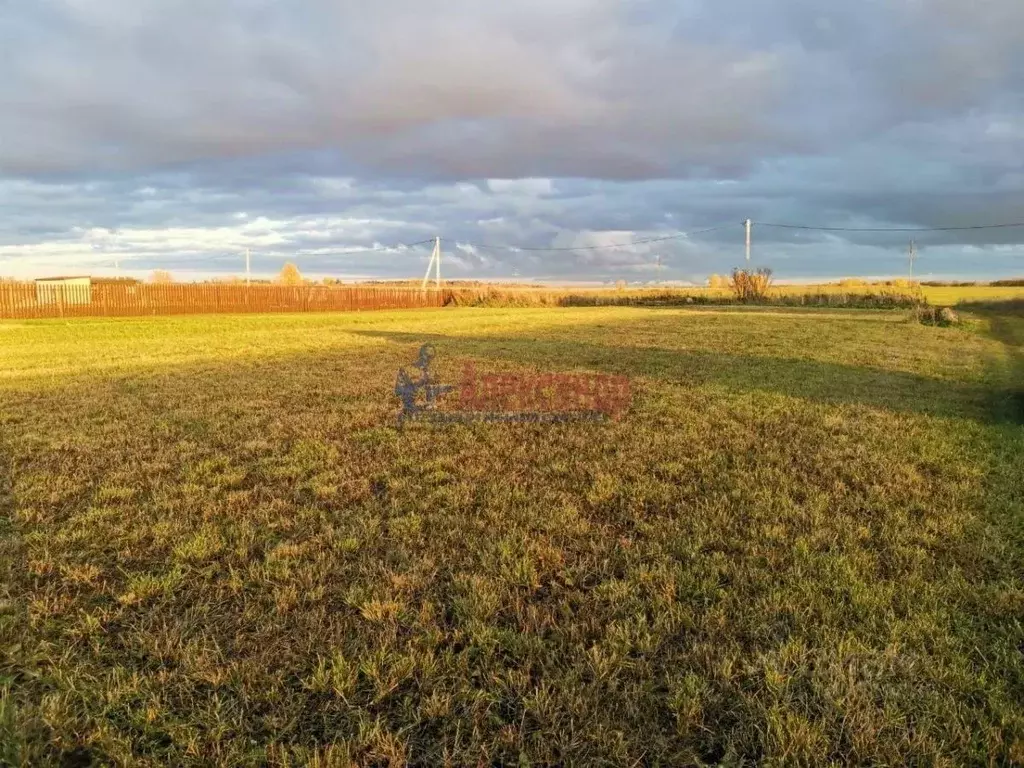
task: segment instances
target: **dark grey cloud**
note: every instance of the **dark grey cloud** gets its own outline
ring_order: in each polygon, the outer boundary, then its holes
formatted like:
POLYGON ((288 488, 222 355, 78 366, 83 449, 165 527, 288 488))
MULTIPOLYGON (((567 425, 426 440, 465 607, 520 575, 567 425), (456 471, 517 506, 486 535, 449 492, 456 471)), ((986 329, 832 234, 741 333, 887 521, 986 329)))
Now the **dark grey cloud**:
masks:
MULTIPOLYGON (((43 0, 0 9, 0 41, 5 63, 0 88, 0 256, 0 271, 45 270, 72 263, 99 269, 113 254, 145 269, 168 265, 191 272, 224 271, 247 246, 269 265, 293 257, 317 272, 408 274, 426 265, 422 250, 380 251, 379 246, 422 239, 437 232, 454 242, 564 247, 620 242, 744 219, 856 226, 952 226, 1024 219, 1024 5, 1017 0, 878 0, 826 5, 810 0, 763 3, 752 0, 526 0, 501 4, 464 0, 315 0, 297 5, 273 1, 206 3, 195 0, 43 0), (374 254, 342 256, 340 251, 376 247, 374 254)), ((742 253, 739 235, 730 231, 655 246, 546 254, 453 247, 450 268, 463 275, 646 276, 660 256, 667 276, 696 279, 731 266, 742 253)), ((905 236, 757 230, 758 254, 792 277, 899 273, 905 236)), ((919 237, 936 274, 998 274, 1018 270, 1021 229, 939 234, 919 237)))
POLYGON ((614 0, 550 0, 498 5, 467 1, 311 2, 298 9, 280 3, 100 2, 42 3, 13 9, 3 24, 14 72, 0 87, 17 107, 0 118, 0 131, 9 138, 0 149, 0 167, 18 173, 89 169, 125 169, 165 163, 331 147, 355 169, 459 177, 529 174, 641 177, 682 173, 685 163, 733 163, 735 150, 749 155, 749 144, 785 139, 767 118, 783 84, 783 62, 770 52, 675 39, 663 29, 665 9, 653 3, 648 18, 636 18, 614 0))

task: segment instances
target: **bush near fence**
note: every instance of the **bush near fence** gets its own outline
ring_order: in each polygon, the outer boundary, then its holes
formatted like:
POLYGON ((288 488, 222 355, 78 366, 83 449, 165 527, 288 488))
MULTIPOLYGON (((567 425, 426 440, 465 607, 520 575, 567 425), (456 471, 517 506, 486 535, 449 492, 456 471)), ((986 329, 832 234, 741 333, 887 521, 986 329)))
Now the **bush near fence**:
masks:
POLYGON ((0 283, 0 318, 18 319, 76 317, 167 315, 179 314, 347 311, 440 307, 449 303, 450 291, 352 286, 300 286, 193 284, 108 284, 96 282, 89 286, 49 286, 40 291, 35 283, 0 283))

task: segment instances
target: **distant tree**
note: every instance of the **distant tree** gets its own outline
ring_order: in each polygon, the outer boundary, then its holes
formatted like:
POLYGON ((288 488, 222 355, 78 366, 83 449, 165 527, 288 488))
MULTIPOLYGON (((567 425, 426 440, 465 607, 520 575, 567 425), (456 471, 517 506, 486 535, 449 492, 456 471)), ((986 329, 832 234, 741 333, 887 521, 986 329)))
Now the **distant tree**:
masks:
POLYGON ((279 273, 275 282, 282 285, 287 285, 294 286, 303 284, 303 280, 300 272, 295 264, 289 262, 284 265, 279 273))
POLYGON ((174 280, 170 272, 163 270, 154 270, 150 277, 150 282, 156 284, 170 284, 174 282, 174 280))
POLYGON ((728 290, 730 287, 730 282, 728 278, 717 274, 712 274, 708 279, 708 287, 712 290, 728 290))

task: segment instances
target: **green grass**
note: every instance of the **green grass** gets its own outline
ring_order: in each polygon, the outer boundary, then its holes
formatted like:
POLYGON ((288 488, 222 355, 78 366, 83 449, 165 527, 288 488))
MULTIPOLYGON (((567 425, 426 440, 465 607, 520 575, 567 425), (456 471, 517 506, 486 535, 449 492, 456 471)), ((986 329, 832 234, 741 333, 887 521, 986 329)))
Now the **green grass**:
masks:
POLYGON ((516 310, 462 309, 361 314, 197 317, 0 324, 0 485, 3 597, 0 619, 0 763, 170 765, 585 764, 1005 764, 1024 761, 1024 526, 1022 522, 1021 317, 978 316, 965 328, 932 328, 906 322, 901 312, 603 308, 516 310), (630 376, 635 400, 622 422, 597 425, 463 425, 395 430, 394 377, 428 340, 449 380, 471 359, 481 371, 592 371, 630 376))
POLYGON ((1016 299, 1024 301, 1024 286, 922 286, 922 291, 929 302, 936 305, 955 305, 959 303, 1000 301, 1016 299))

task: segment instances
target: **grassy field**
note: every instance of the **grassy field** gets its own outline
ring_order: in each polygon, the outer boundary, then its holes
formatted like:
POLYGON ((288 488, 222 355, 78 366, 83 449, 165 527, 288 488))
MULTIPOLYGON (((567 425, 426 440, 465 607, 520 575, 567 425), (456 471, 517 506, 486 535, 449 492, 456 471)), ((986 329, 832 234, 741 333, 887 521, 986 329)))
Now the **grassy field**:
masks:
POLYGON ((515 310, 457 309, 366 314, 245 316, 0 323, 0 487, 3 588, 0 621, 0 763, 87 765, 728 764, 853 763, 943 765, 1024 763, 1024 512, 1024 432, 1019 395, 1024 318, 980 315, 961 329, 908 324, 901 312, 604 308, 515 310), (630 376, 634 397, 625 419, 607 424, 517 425, 477 424, 395 429, 394 376, 426 340, 435 344, 441 374, 452 381, 467 360, 483 371, 592 371, 630 376))
POLYGON ((921 290, 929 302, 935 305, 955 305, 959 303, 974 302, 986 302, 1010 300, 1024 300, 1024 286, 923 286, 921 290))

